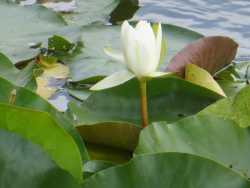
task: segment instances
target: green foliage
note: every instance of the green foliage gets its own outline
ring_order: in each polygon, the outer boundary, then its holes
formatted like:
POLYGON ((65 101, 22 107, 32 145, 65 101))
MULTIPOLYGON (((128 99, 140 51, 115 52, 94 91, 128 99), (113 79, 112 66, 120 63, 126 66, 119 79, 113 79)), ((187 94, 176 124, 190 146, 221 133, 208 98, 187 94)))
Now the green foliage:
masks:
POLYGON ((238 123, 239 126, 244 128, 250 126, 250 119, 249 115, 250 111, 250 103, 249 99, 250 93, 250 87, 246 85, 246 87, 236 94, 236 96, 232 98, 228 98, 221 100, 214 104, 201 111, 200 114, 210 114, 214 116, 218 116, 233 120, 238 123))
POLYGON ((0 1, 0 20, 2 24, 0 35, 0 182, 0 188, 46 188, 58 187, 67 188, 126 188, 130 187, 143 188, 155 187, 160 188, 250 188, 250 146, 249 117, 250 111, 249 62, 232 63, 238 44, 228 37, 206 37, 193 31, 173 25, 163 24, 163 40, 160 71, 167 69, 177 73, 160 78, 153 78, 148 81, 148 105, 150 126, 144 129, 141 128, 139 87, 138 81, 127 74, 116 73, 112 88, 95 92, 89 90, 96 81, 124 69, 124 65, 113 61, 104 53, 104 47, 111 47, 121 51, 120 21, 130 18, 138 8, 138 0, 78 0, 76 9, 69 13, 57 12, 43 4, 28 6, 20 6, 12 1, 0 1), (47 71, 47 88, 57 86, 60 90, 47 101, 34 92, 36 85, 34 79, 47 71), (68 109, 65 113, 59 111, 50 103, 62 96, 66 98, 57 103, 68 103, 68 109), (65 64, 58 71, 66 76, 57 78, 49 75, 56 74, 56 70, 48 71, 52 66, 65 64), (117 24, 113 25, 107 24, 108 20, 117 24), (230 97, 223 99, 224 93, 230 97), (163 58, 166 50, 168 54, 163 58), (196 64, 194 68, 190 63, 196 64))
POLYGON ((76 10, 71 14, 64 14, 62 15, 66 22, 70 24, 81 25, 86 25, 90 24, 94 22, 106 22, 111 12, 116 8, 119 3, 120 0, 108 0, 102 1, 96 0, 92 1, 80 0, 82 1, 77 1, 78 4, 76 10))
POLYGON ((29 63, 26 67, 21 70, 17 69, 14 65, 4 54, 0 53, 0 77, 6 79, 14 84, 18 85, 19 86, 27 86, 32 82, 33 78, 33 72, 32 70, 36 67, 33 62, 29 63))
POLYGON ((0 37, 1 42, 0 47, 0 51, 8 56, 13 62, 17 62, 31 59, 39 53, 39 49, 29 48, 35 44, 46 41, 51 34, 57 32, 60 28, 62 29, 66 26, 65 22, 62 17, 54 12, 47 9, 41 6, 35 5, 31 7, 21 7, 11 3, 4 3, 2 0, 0 3, 0 22, 4 24, 1 26, 0 37))
POLYGON ((108 169, 100 172, 86 180, 83 185, 83 188, 101 188, 105 187, 116 188, 126 188, 130 187, 145 188, 159 187, 157 188, 198 188, 202 187, 207 188, 217 187, 224 188, 246 188, 250 186, 249 182, 238 174, 233 172, 229 169, 210 160, 192 155, 177 153, 160 153, 162 154, 144 155, 135 158, 128 163, 124 165, 108 169))
POLYGON ((240 128, 236 123, 228 119, 220 118, 210 115, 197 115, 182 120, 175 123, 169 124, 165 122, 155 123, 142 131, 138 145, 135 151, 136 155, 160 153, 163 152, 171 152, 186 153, 210 159, 244 176, 246 179, 250 177, 250 165, 249 161, 250 153, 248 147, 250 143, 250 139, 249 130, 240 128))
POLYGON ((240 90, 249 84, 249 69, 250 63, 248 62, 241 62, 237 63, 234 63, 224 69, 220 71, 216 74, 216 78, 221 86, 223 88, 227 95, 232 97, 236 95, 240 90))
MULTIPOLYGON (((155 121, 166 121, 171 122, 198 112, 204 108, 222 97, 218 94, 205 88, 175 77, 167 77, 163 78, 154 78, 148 82, 149 118, 150 122, 155 121)), ((80 105, 70 104, 71 115, 76 117, 76 125, 90 125, 97 124, 101 122, 123 122, 132 123, 139 127, 140 123, 140 101, 138 81, 134 79, 124 84, 117 87, 96 92, 90 96, 80 105)))
POLYGON ((65 129, 74 139, 79 148, 81 154, 83 159, 86 160, 88 159, 82 140, 79 136, 79 135, 73 127, 73 126, 67 118, 65 118, 63 114, 58 111, 50 104, 47 101, 40 97, 36 94, 29 90, 21 87, 18 87, 1 78, 0 79, 0 102, 3 103, 9 103, 11 96, 12 92, 15 91, 15 95, 13 96, 14 100, 15 101, 11 102, 17 106, 33 109, 39 111, 43 111, 48 113, 54 118, 58 125, 65 129))
POLYGON ((67 171, 73 175, 79 182, 82 180, 82 162, 80 153, 78 148, 72 137, 62 128, 46 113, 36 111, 4 104, 0 104, 0 111, 1 115, 0 122, 0 128, 16 133, 29 140, 36 144, 40 145, 41 148, 46 151, 48 155, 52 158, 59 167, 67 171))
POLYGON ((114 166, 114 164, 110 162, 105 161, 101 161, 93 160, 92 161, 88 161, 84 166, 84 174, 89 177, 89 176, 93 175, 98 172, 100 171, 108 168, 114 166))
POLYGON ((0 169, 0 187, 6 188, 4 187, 15 188, 19 187, 32 188, 39 188, 43 187, 50 188, 56 187, 58 186, 62 188, 78 188, 80 187, 71 175, 66 171, 59 168, 49 155, 42 150, 38 145, 31 142, 21 136, 10 131, 0 129, 0 169))

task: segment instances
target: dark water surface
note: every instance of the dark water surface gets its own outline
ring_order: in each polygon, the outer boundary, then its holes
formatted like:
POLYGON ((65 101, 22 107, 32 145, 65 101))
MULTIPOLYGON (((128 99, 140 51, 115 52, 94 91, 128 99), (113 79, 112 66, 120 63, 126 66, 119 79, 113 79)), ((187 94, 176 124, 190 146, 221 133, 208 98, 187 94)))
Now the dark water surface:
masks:
POLYGON ((141 7, 138 11, 135 16, 136 19, 145 19, 153 21, 159 21, 167 23, 175 24, 180 26, 187 27, 199 32, 203 33, 205 35, 225 35, 231 37, 237 41, 240 45, 237 60, 250 60, 250 0, 140 0, 140 5, 141 7))

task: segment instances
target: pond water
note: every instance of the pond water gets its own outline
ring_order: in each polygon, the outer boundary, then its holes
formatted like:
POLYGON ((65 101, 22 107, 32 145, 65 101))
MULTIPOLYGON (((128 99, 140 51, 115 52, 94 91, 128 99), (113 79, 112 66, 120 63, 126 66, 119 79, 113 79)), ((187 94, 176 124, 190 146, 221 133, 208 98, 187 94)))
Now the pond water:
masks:
POLYGON ((238 54, 237 60, 250 60, 250 0, 140 0, 140 5, 141 7, 136 14, 134 18, 141 19, 145 19, 153 21, 159 21, 178 25, 190 28, 194 30, 202 33, 206 35, 225 35, 233 38, 240 44, 240 48, 238 54))
MULTIPOLYGON (((139 0, 140 4, 140 7, 132 19, 143 19, 153 21, 173 24, 188 28, 196 31, 208 36, 211 35, 225 35, 230 37, 237 41, 240 45, 237 58, 238 61, 250 60, 250 0, 139 0)), ((77 6, 77 0, 64 0, 62 3, 55 0, 20 0, 22 5, 29 5, 38 2, 45 2, 44 5, 58 11, 72 12, 77 6)), ((130 12, 129 10, 124 12, 130 12)))

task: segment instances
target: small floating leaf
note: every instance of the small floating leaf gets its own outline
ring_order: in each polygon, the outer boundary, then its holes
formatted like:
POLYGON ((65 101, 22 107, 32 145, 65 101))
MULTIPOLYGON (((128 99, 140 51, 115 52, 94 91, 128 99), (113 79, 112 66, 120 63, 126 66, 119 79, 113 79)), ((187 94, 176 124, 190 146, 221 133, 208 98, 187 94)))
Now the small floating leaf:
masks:
POLYGON ((205 70, 201 68, 196 65, 192 64, 187 64, 186 66, 185 79, 193 83, 209 89, 225 97, 226 97, 225 93, 224 92, 219 85, 209 73, 205 70))

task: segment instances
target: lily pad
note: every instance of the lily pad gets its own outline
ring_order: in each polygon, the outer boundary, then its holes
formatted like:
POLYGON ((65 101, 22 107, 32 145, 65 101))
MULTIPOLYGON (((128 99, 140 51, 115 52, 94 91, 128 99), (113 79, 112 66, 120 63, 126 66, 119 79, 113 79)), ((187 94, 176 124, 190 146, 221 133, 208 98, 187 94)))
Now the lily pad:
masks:
POLYGON ((233 120, 238 123, 239 126, 244 128, 245 127, 249 127, 250 125, 250 119, 249 115, 250 111, 250 100, 249 102, 250 96, 250 86, 247 86, 241 90, 235 97, 231 98, 224 99, 217 102, 216 103, 209 106, 207 108, 200 112, 200 114, 209 114, 233 120))
POLYGON ((42 149, 48 153, 48 154, 55 162, 59 167, 67 171, 80 182, 82 179, 82 161, 80 153, 78 147, 71 136, 53 120, 51 116, 44 112, 39 112, 34 110, 26 109, 22 107, 17 107, 10 105, 4 104, 0 104, 0 111, 1 115, 0 120, 0 128, 10 131, 14 132, 35 143, 39 145, 42 149))
MULTIPOLYGON (((104 47, 111 47, 117 50, 121 50, 120 25, 113 26, 109 26, 93 24, 88 26, 84 26, 82 29, 82 39, 84 42, 85 48, 83 49, 81 54, 72 59, 69 64, 70 70, 70 76, 73 82, 94 82, 105 76, 109 75, 113 73, 124 69, 124 65, 120 63, 112 61, 104 52, 104 47)), ((202 35, 198 33, 186 29, 171 25, 163 24, 162 27, 164 36, 167 40, 168 46, 168 52, 162 65, 161 70, 165 69, 167 62, 180 50, 189 43, 202 37, 202 35)))
POLYGON ((48 38, 53 35, 61 35, 71 39, 71 38, 76 36, 80 29, 76 27, 66 27, 66 23, 62 17, 58 14, 44 7, 39 5, 35 5, 27 7, 23 7, 12 3, 6 3, 0 0, 0 22, 3 23, 0 33, 0 38, 1 42, 0 47, 0 51, 8 56, 12 61, 16 63, 21 61, 28 60, 34 57, 40 52, 38 48, 34 48, 35 44, 46 43, 48 38))
POLYGON ((227 95, 227 96, 232 97, 233 97, 242 89, 248 85, 249 81, 249 71, 250 63, 248 62, 240 62, 238 63, 234 63, 224 69, 223 69, 217 73, 216 72, 215 78, 219 84, 223 89, 227 95))
POLYGON ((222 80, 216 80, 217 82, 223 90, 228 97, 233 97, 242 89, 247 86, 247 83, 244 81, 238 81, 222 80))
POLYGON ((235 41, 228 37, 216 36, 212 36, 210 37, 205 37, 192 43, 188 45, 184 48, 172 58, 170 62, 167 66, 166 70, 169 71, 178 73, 180 76, 184 77, 185 70, 185 66, 190 63, 195 64, 202 68, 206 70, 213 75, 215 73, 225 66, 231 63, 235 56, 237 51, 238 45, 235 41))
POLYGON ((100 172, 92 176, 85 181, 82 188, 101 188, 105 187, 114 188, 126 188, 130 187, 143 188, 150 188, 154 187, 161 188, 178 188, 182 187, 189 188, 201 188, 199 187, 208 188, 216 187, 223 188, 246 188, 250 186, 249 182, 238 174, 233 172, 229 169, 210 160, 186 154, 174 153, 163 153, 161 154, 147 155, 136 157, 128 163, 124 165, 107 169, 100 172))
POLYGON ((0 171, 0 182, 1 187, 18 188, 16 187, 35 188, 39 188, 43 187, 50 188, 56 187, 67 188, 79 188, 79 186, 74 179, 68 172, 61 169, 56 164, 39 146, 12 132, 0 129, 0 162, 1 166, 0 171))
POLYGON ((125 150, 124 150, 117 148, 112 147, 108 147, 104 145, 100 145, 89 143, 87 143, 86 146, 88 150, 91 160, 101 160, 113 163, 114 164, 120 164, 128 162, 132 157, 132 152, 125 150))
POLYGON ((71 13, 63 14, 63 16, 67 23, 69 24, 86 25, 90 24, 94 22, 107 22, 111 13, 119 4, 120 0, 93 0, 89 1, 85 0, 80 0, 76 1, 76 9, 71 13))
POLYGON ((240 79, 245 80, 249 80, 250 78, 250 62, 242 62, 240 63, 234 64, 234 66, 236 70, 236 71, 238 74, 240 79))
POLYGON ((40 97, 31 91, 27 89, 20 87, 18 87, 5 80, 1 78, 0 79, 0 102, 3 103, 10 103, 10 99, 12 99, 11 103, 17 105, 15 106, 19 106, 49 113, 54 118, 58 125, 59 125, 67 131, 74 139, 78 146, 83 159, 88 161, 88 155, 83 142, 81 138, 70 122, 70 121, 65 118, 62 113, 58 112, 54 107, 45 100, 40 97), (13 93, 14 90, 14 95, 13 93))
POLYGON ((110 162, 106 161, 90 160, 92 161, 88 161, 84 166, 84 174, 88 176, 88 177, 100 171, 114 166, 114 164, 110 162))
MULTIPOLYGON (((139 90, 138 81, 134 79, 125 83, 125 84, 113 88, 92 93, 88 98, 81 103, 71 103, 69 106, 69 112, 75 124, 80 131, 80 133, 87 142, 125 149, 131 151, 136 146, 139 129, 141 128, 139 90)), ((178 78, 172 77, 168 77, 164 78, 156 78, 149 81, 148 86, 149 114, 149 122, 160 121, 166 121, 171 122, 176 121, 187 116, 195 114, 210 104, 221 98, 221 96, 207 89, 178 78)))
POLYGON ((67 88, 67 92, 70 93, 68 94, 75 98, 81 101, 85 100, 86 99, 91 95, 92 91, 91 91, 86 88, 77 89, 73 88, 67 88))
POLYGON ((216 73, 216 78, 219 80, 239 81, 244 82, 249 82, 250 78, 250 62, 237 62, 239 63, 234 63, 230 66, 225 69, 224 69, 217 74, 216 73))
MULTIPOLYGON (((175 77, 166 77, 164 78, 154 78, 148 82, 149 117, 150 122, 157 121, 165 121, 172 122, 184 117, 194 114, 222 97, 216 93, 205 88, 175 77)), ((92 93, 80 106, 75 105, 75 109, 71 112, 76 115, 75 121, 77 125, 91 125, 102 122, 128 122, 136 125, 140 128, 140 105, 139 84, 137 80, 133 79, 120 86, 92 93)))
POLYGON ((199 115, 184 119, 173 124, 161 123, 156 123, 143 130, 140 136, 139 144, 135 152, 136 155, 149 154, 163 152, 171 152, 186 153, 199 156, 210 159, 227 167, 240 174, 246 178, 250 178, 250 164, 249 160, 250 154, 249 146, 250 142, 250 134, 249 129, 245 129, 241 128, 231 120, 210 115, 203 116, 199 115))
POLYGON ((188 64, 186 65, 185 74, 185 80, 189 81, 193 83, 209 89, 221 95, 222 96, 226 97, 225 93, 224 92, 219 85, 214 79, 210 73, 194 64, 188 64))
POLYGON ((27 84, 29 84, 33 78, 33 74, 32 76, 33 71, 32 71, 35 66, 34 63, 31 63, 21 70, 17 69, 13 64, 4 54, 0 53, 0 75, 1 77, 6 79, 16 85, 21 86, 27 86, 27 84))

